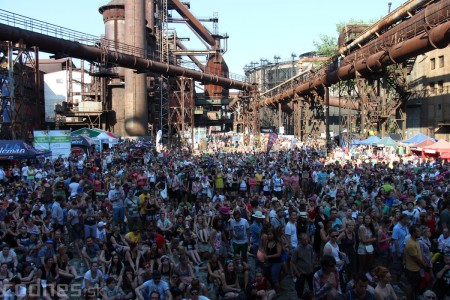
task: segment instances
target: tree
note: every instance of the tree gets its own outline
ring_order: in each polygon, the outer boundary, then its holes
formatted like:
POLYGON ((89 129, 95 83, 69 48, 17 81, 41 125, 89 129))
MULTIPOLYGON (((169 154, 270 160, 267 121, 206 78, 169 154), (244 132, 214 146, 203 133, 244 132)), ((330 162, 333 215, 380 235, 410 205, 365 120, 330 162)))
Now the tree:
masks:
POLYGON ((333 56, 338 50, 338 37, 341 32, 346 29, 347 25, 353 24, 364 25, 369 26, 378 20, 371 20, 368 22, 363 22, 365 21, 351 19, 351 20, 345 22, 341 22, 336 25, 337 36, 319 35, 319 41, 314 40, 313 45, 317 54, 325 56, 333 56))
POLYGON ((332 37, 327 35, 319 35, 319 41, 314 40, 313 43, 314 48, 315 46, 315 50, 318 55, 329 56, 327 57, 334 55, 337 51, 338 49, 337 38, 332 37))

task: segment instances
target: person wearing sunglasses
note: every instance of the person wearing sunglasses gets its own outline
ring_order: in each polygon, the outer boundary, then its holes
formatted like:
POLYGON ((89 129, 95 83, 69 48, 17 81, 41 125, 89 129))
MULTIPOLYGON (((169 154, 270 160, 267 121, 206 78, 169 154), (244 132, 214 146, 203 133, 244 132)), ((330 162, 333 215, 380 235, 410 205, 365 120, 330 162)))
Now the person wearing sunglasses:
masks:
POLYGON ((337 229, 333 228, 330 231, 330 240, 325 244, 324 249, 324 254, 330 255, 334 257, 336 261, 336 265, 337 269, 341 272, 344 268, 345 264, 345 260, 344 259, 347 255, 343 252, 341 252, 338 244, 338 240, 339 234, 337 229))

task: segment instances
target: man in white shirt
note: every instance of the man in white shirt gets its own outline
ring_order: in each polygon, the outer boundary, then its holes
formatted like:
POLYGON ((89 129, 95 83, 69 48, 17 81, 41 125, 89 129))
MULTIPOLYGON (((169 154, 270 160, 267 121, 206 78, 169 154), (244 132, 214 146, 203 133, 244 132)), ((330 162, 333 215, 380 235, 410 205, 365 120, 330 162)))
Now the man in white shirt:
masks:
POLYGON ((233 215, 234 219, 230 219, 230 224, 232 235, 232 243, 235 256, 241 256, 244 261, 247 261, 247 253, 249 237, 250 231, 249 232, 250 227, 248 221, 245 219, 241 218, 241 214, 240 210, 234 210, 233 215))
POLYGON ((285 234, 289 239, 291 249, 293 249, 297 248, 298 244, 296 221, 298 216, 297 211, 291 211, 289 214, 289 221, 286 225, 285 230, 285 234))
POLYGON ((77 194, 78 189, 79 185, 79 183, 75 177, 73 178, 72 178, 70 183, 69 186, 70 197, 75 197, 77 194))
POLYGON ((22 169, 21 168, 22 175, 22 179, 26 181, 27 179, 28 166, 24 163, 22 169))
POLYGON ((282 196, 284 184, 283 180, 281 177, 281 173, 279 170, 274 176, 272 179, 273 189, 273 191, 275 195, 277 198, 281 198, 282 196))

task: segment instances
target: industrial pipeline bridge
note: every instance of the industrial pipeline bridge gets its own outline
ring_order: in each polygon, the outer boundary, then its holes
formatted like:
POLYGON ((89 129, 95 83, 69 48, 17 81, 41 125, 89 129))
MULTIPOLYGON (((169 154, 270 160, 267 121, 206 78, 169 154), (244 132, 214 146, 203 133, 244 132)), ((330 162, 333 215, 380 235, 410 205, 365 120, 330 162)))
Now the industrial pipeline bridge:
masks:
MULTIPOLYGON (((405 118, 403 106, 408 99, 405 77, 416 56, 435 49, 446 47, 450 41, 450 0, 431 1, 411 0, 363 32, 352 42, 340 45, 339 52, 320 68, 309 70, 264 94, 260 93, 256 85, 229 73, 223 60, 217 36, 209 33, 181 2, 174 0, 157 2, 158 7, 152 7, 147 0, 126 0, 124 4, 110 4, 101 8, 107 32, 103 39, 0 10, 0 41, 7 52, 22 49, 51 53, 58 57, 72 57, 95 63, 102 69, 116 68, 130 71, 119 71, 117 76, 125 78, 125 92, 110 96, 111 110, 117 111, 117 122, 124 125, 117 131, 123 135, 147 135, 148 101, 161 100, 160 111, 166 113, 166 122, 178 131, 193 130, 194 99, 194 81, 222 89, 212 88, 210 95, 214 99, 214 93, 223 94, 230 89, 242 90, 241 97, 229 103, 229 110, 234 112, 234 122, 239 126, 239 131, 247 135, 259 132, 261 124, 268 123, 287 128, 301 138, 324 130, 329 141, 329 107, 338 107, 358 111, 361 135, 368 130, 384 131, 388 119, 405 118), (166 11, 171 8, 178 12, 209 47, 208 51, 211 64, 207 68, 192 69, 180 66, 167 52, 167 32, 157 30, 165 29, 164 22, 168 22, 166 11), (341 97, 340 82, 355 82, 352 86, 356 91, 357 97, 348 92, 341 97), (389 86, 395 92, 393 97, 380 97, 379 85, 389 86), (132 32, 141 37, 141 43, 130 43, 123 32, 132 32), (124 27, 122 31, 108 33, 109 21, 124 27), (161 97, 150 99, 149 85, 153 85, 153 91, 157 91, 161 97), (135 11, 146 11, 137 18, 124 7, 128 6, 135 11), (330 93, 330 88, 339 84, 339 98, 330 93), (159 20, 152 20, 155 11, 159 12, 159 20), (168 77, 176 78, 176 84, 167 82, 168 77), (123 35, 123 39, 114 38, 123 35), (220 63, 221 68, 214 67, 220 63), (157 80, 159 74, 163 79, 157 80), (130 94, 138 89, 138 93, 130 94)), ((185 53, 191 53, 176 40, 176 48, 185 53)), ((165 125, 160 117, 161 128, 165 125)), ((405 121, 401 125, 404 133, 405 121)), ((350 85, 344 84, 348 90, 350 85)))
MULTIPOLYGON (((450 1, 417 1, 409 1, 378 22, 369 27, 348 44, 341 44, 339 51, 318 69, 309 70, 262 94, 236 100, 229 104, 229 110, 242 110, 240 114, 242 127, 257 128, 266 120, 266 125, 275 123, 279 127, 293 127, 293 133, 300 137, 315 135, 320 131, 325 132, 329 141, 329 107, 339 107, 344 109, 358 111, 360 127, 358 131, 362 136, 370 130, 386 133, 386 124, 389 120, 402 121, 398 133, 405 134, 405 117, 404 105, 409 99, 409 92, 405 78, 409 73, 417 55, 423 54, 435 49, 445 48, 450 42, 450 1), (379 95, 383 84, 384 88, 394 91, 392 97, 379 95), (330 96, 329 88, 334 86, 338 95, 330 96), (344 97, 341 87, 347 88, 344 97), (350 86, 354 91, 349 91, 350 86)), ((351 125, 352 119, 348 118, 343 126, 347 130, 351 125)))

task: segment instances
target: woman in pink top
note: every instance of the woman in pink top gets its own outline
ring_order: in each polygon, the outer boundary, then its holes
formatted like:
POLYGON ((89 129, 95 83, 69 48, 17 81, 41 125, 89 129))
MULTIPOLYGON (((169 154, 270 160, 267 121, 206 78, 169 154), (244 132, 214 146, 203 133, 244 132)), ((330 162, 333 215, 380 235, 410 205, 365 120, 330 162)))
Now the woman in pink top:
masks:
POLYGON ((298 172, 294 171, 296 172, 292 172, 290 178, 289 177, 290 184, 292 191, 292 196, 295 200, 298 196, 299 198, 300 190, 300 178, 298 172))
POLYGON ((390 223, 389 221, 387 222, 383 222, 381 226, 379 227, 378 232, 377 255, 383 262, 382 266, 388 266, 389 256, 389 244, 391 240, 391 238, 389 232, 388 233, 390 223))

